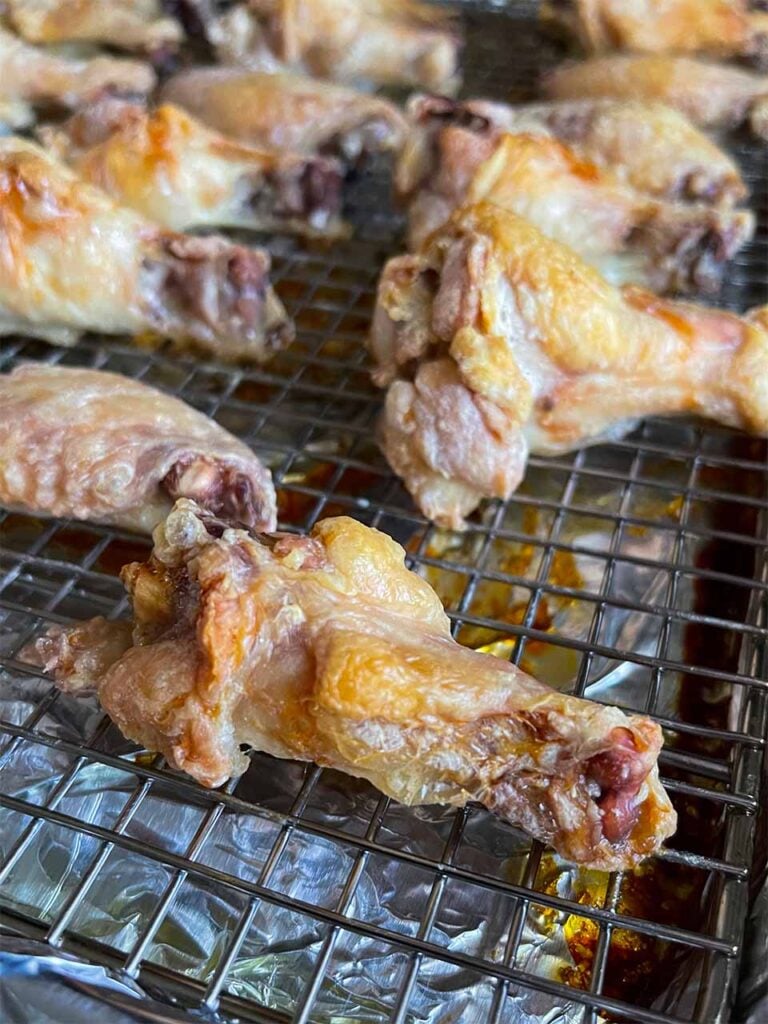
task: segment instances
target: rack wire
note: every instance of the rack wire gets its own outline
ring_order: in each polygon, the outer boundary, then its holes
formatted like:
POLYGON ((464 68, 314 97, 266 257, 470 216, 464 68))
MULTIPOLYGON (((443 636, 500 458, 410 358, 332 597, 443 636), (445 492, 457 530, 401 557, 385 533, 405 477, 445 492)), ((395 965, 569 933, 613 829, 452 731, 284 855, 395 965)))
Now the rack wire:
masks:
MULTIPOLYGON (((117 570, 148 550, 142 540, 116 529, 2 513, 0 532, 0 645, 5 687, 22 696, 23 715, 0 721, 0 788, 4 857, 0 871, 0 923, 14 932, 129 975, 175 1006, 248 1021, 439 1020, 440 999, 449 991, 460 1021, 508 1022, 522 996, 542 1019, 591 1022, 606 1018, 641 1024, 725 1021, 734 995, 743 935, 768 722, 768 683, 765 675, 768 479, 767 442, 697 423, 648 420, 625 440, 556 459, 532 458, 524 487, 507 502, 489 502, 464 536, 440 532, 423 521, 375 448, 372 427, 381 402, 366 374, 364 339, 381 262, 399 246, 400 221, 387 207, 385 174, 374 168, 352 190, 357 238, 329 249, 286 239, 271 239, 277 286, 298 324, 299 340, 262 370, 232 368, 92 337, 67 350, 29 339, 2 340, 0 370, 29 359, 119 371, 179 395, 252 444, 273 468, 284 529, 306 531, 323 516, 344 512, 394 535, 443 596, 458 640, 506 655, 565 689, 650 714, 666 729, 662 773, 680 814, 680 832, 660 858, 641 873, 594 879, 564 892, 552 854, 479 809, 406 811, 355 779, 254 754, 246 776, 210 793, 128 744, 93 707, 62 697, 16 655, 50 623, 127 611, 117 570), (210 942, 185 956, 174 950, 169 932, 191 895, 204 892, 212 910, 210 942), (140 864, 148 891, 126 893, 125 927, 116 935, 100 925, 101 901, 115 898, 126 862, 140 864), (534 918, 567 944, 571 970, 548 972, 526 954, 534 918), (296 893, 302 858, 321 847, 330 854, 336 873, 296 893), (277 955, 253 935, 268 914, 289 921, 296 937, 277 955), (359 969, 363 951, 395 980, 394 995, 382 1004, 373 976, 359 969), (3 785, 20 758, 34 767, 39 754, 40 774, 22 794, 3 785), (184 828, 171 838, 151 821, 169 804, 185 807, 184 828), (234 821, 241 834, 239 857, 225 852, 219 838, 234 821), (87 787, 94 788, 93 814, 76 817, 69 809, 87 787), (386 874, 391 888, 366 904, 360 889, 386 874), (18 880, 34 861, 38 884, 20 894, 18 880), (98 802, 104 781, 121 794, 119 804, 98 802)), ((559 55, 538 37, 530 3, 467 5, 466 94, 506 97, 532 91, 539 68, 559 55)), ((768 300, 768 204, 762 191, 768 159, 743 138, 733 141, 759 208, 757 239, 735 262, 723 299, 740 309, 768 300)))

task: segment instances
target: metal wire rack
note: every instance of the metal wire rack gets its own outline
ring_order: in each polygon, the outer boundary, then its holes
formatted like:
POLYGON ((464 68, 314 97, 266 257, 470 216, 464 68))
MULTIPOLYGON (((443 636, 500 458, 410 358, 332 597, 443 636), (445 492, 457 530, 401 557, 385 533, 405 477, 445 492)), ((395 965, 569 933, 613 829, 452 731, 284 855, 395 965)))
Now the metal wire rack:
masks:
MULTIPOLYGON (((117 569, 147 551, 140 539, 113 529, 4 513, 0 525, 0 699, 10 693, 14 714, 0 720, 0 800, 3 859, 0 869, 0 925, 76 956, 117 969, 176 1006, 248 1021, 441 1021, 440 1006, 451 1000, 452 1020, 497 1022, 536 1019, 590 1022, 605 1018, 641 1024, 724 1021, 733 999, 745 919, 768 720, 765 644, 767 583, 768 444, 727 430, 686 422, 648 421, 625 440, 554 460, 532 459, 524 487, 509 501, 488 504, 463 537, 437 531, 422 520, 376 450, 371 430, 381 399, 368 382, 363 341, 381 261, 399 245, 397 217, 387 207, 385 178, 374 170, 357 182, 352 200, 358 237, 330 249, 274 238, 275 279, 299 327, 299 341, 262 370, 237 369, 89 337, 69 351, 28 339, 2 340, 0 369, 31 359, 117 370, 178 394, 247 440, 273 467, 284 528, 304 531, 323 516, 344 512, 394 535, 443 596, 460 641, 505 655, 565 689, 654 715, 667 732, 662 772, 680 814, 680 832, 659 860, 637 874, 574 878, 539 845, 478 809, 405 811, 356 780, 254 754, 248 774, 216 792, 204 791, 151 756, 135 751, 93 707, 63 698, 16 656, 48 623, 126 611, 117 569), (181 949, 173 936, 193 900, 204 901, 210 926, 193 949, 181 949), (550 935, 570 965, 566 970, 531 956, 531 933, 550 935), (324 851, 322 873, 301 874, 318 850, 324 851), (172 806, 181 824, 170 836, 161 821, 172 806), (129 868, 140 887, 121 889, 129 868), (27 788, 13 787, 22 764, 27 788), (280 932, 279 950, 264 936, 280 932)), ((467 3, 466 94, 502 96, 532 90, 538 68, 557 54, 538 38, 530 3, 509 3, 504 11, 467 3)), ((768 300, 768 204, 762 191, 768 160, 745 140, 734 140, 761 215, 757 239, 734 265, 723 300, 739 309, 768 300)))

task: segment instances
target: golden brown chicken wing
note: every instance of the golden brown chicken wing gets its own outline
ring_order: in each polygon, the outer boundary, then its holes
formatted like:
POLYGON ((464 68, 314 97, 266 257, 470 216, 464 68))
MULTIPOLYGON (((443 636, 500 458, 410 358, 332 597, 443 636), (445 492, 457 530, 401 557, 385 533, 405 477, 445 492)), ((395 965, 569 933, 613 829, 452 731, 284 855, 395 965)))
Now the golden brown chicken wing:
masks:
POLYGON ((310 537, 277 534, 260 538, 203 514, 191 501, 181 500, 157 531, 151 560, 126 566, 121 574, 133 604, 133 628, 99 619, 65 630, 57 628, 38 643, 39 656, 64 691, 97 688, 101 703, 125 735, 154 750, 207 786, 217 786, 247 766, 240 743, 277 756, 310 760, 365 778, 405 804, 480 802, 576 862, 602 869, 625 868, 656 851, 675 828, 676 816, 658 778, 656 761, 662 740, 660 729, 651 720, 552 691, 505 661, 460 647, 451 637, 448 620, 428 583, 404 567, 404 550, 387 536, 347 518, 328 519, 315 526, 310 537))
POLYGON ((180 231, 201 226, 246 228, 263 231, 285 230, 312 236, 334 237, 347 233, 340 216, 343 180, 342 166, 333 159, 257 149, 231 140, 208 128, 181 109, 167 103, 149 112, 144 104, 105 97, 78 112, 61 129, 46 129, 41 134, 46 145, 87 181, 166 228, 180 231))
POLYGON ((275 495, 269 472, 251 450, 215 422, 179 400, 136 381, 108 372, 27 363, 0 378, 0 504, 25 511, 109 523, 147 533, 168 514, 176 497, 194 498, 204 508, 263 531, 275 528, 275 495))
POLYGON ((681 56, 637 55, 620 54, 594 58, 583 62, 565 64, 547 76, 543 85, 550 98, 561 100, 589 99, 638 100, 662 102, 679 111, 694 123, 704 128, 734 128, 746 122, 759 137, 768 139, 768 77, 735 67, 681 56))
POLYGON ((723 57, 746 56, 762 64, 768 57, 768 15, 750 9, 750 0, 545 0, 541 10, 543 19, 573 35, 587 51, 596 52, 618 49, 659 53, 674 52, 699 52, 723 57))
POLYGON ((292 326, 269 284, 269 258, 265 251, 238 246, 218 237, 196 238, 163 230, 79 178, 39 147, 24 139, 0 138, 0 334, 30 334, 69 345, 85 330, 127 334, 143 332, 202 348, 224 359, 262 359, 292 339, 292 326))
POLYGON ((681 114, 661 103, 626 100, 578 100, 515 106, 482 100, 453 101, 446 98, 416 95, 406 105, 410 131, 396 165, 396 185, 401 197, 408 198, 439 175, 444 164, 451 178, 461 173, 466 186, 477 167, 492 153, 497 139, 504 133, 533 133, 558 138, 585 159, 608 171, 637 191, 664 200, 703 201, 729 206, 745 198, 748 192, 735 162, 681 114), (454 141, 450 148, 444 143, 447 135, 454 141))
POLYGON ((458 88, 460 38, 456 27, 445 11, 417 0, 250 0, 250 4, 238 6, 209 27, 209 34, 221 61, 266 70, 281 67, 350 84, 405 85, 451 94, 458 88))
POLYGON ((118 49, 152 51, 166 50, 177 47, 184 35, 178 21, 164 15, 161 0, 4 0, 3 7, 9 23, 18 34, 30 42, 42 44, 57 44, 71 42, 90 42, 107 44, 118 49))
POLYGON ((366 154, 397 149, 402 143, 405 133, 405 120, 397 108, 386 100, 366 95, 338 85, 292 74, 269 74, 234 68, 202 68, 180 73, 168 82, 163 91, 163 98, 184 108, 218 131, 248 144, 309 154, 318 153, 335 155, 353 164, 366 154))
POLYGON ((443 130, 434 151, 437 163, 434 174, 417 193, 409 206, 409 246, 416 249, 464 202, 488 201, 525 217, 548 236, 567 245, 598 269, 614 284, 637 283, 658 291, 718 291, 726 264, 752 235, 755 220, 749 211, 716 210, 703 205, 673 204, 648 198, 552 137, 527 133, 502 135, 466 185, 467 174, 481 147, 467 130, 455 127, 443 130))
POLYGON ((34 106, 42 104, 71 108, 104 89, 111 89, 136 95, 147 95, 154 87, 156 78, 149 65, 136 61, 100 56, 87 59, 76 59, 56 54, 27 44, 12 34, 0 28, 0 127, 15 128, 25 127, 34 122, 34 106))
POLYGON ((416 255, 391 259, 381 278, 371 340, 376 382, 388 388, 380 436, 384 452, 427 518, 457 528, 483 497, 507 497, 522 480, 528 451, 553 455, 625 433, 640 416, 659 414, 694 413, 761 434, 768 433, 768 332, 760 321, 684 303, 666 301, 637 288, 616 289, 566 247, 543 236, 531 223, 497 206, 482 204, 460 210, 416 255))

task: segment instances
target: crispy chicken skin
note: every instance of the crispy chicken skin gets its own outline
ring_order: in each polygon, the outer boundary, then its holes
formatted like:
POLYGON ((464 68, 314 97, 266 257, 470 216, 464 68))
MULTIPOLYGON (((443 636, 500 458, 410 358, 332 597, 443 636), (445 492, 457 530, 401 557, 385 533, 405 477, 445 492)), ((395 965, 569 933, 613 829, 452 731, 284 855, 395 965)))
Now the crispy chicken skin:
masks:
POLYGON ((451 638, 448 619, 430 585, 404 567, 404 550, 387 536, 345 517, 317 523, 309 537, 278 534, 260 538, 205 515, 190 501, 182 499, 155 533, 150 561, 126 566, 121 575, 133 603, 133 628, 99 619, 68 629, 55 628, 37 644, 37 657, 66 692, 97 688, 100 702, 126 736, 161 754, 206 786, 217 786, 247 767, 241 743, 280 757, 308 760, 368 779, 386 794, 406 804, 443 803, 461 806, 473 799, 547 843, 571 861, 605 870, 629 867, 654 852, 675 829, 676 815, 658 778, 656 761, 663 737, 651 720, 553 691, 505 661, 461 647, 451 638))
POLYGON ((409 133, 396 167, 396 186, 405 199, 441 176, 444 169, 453 178, 461 172, 465 188, 477 167, 492 153, 496 140, 504 133, 533 133, 552 136, 569 145, 580 157, 608 170, 636 190, 660 199, 707 202, 730 206, 746 197, 747 191, 736 163, 678 112, 660 103, 631 101, 591 100, 544 103, 516 106, 481 100, 456 101, 416 94, 407 105, 409 133))
POLYGON ((88 42, 106 44, 119 49, 149 51, 175 49, 182 40, 183 34, 181 27, 173 18, 163 17, 163 7, 159 0, 4 0, 3 6, 8 22, 19 35, 31 42, 41 44, 58 44, 70 42, 88 42))
POLYGON ((544 20, 574 36, 589 53, 617 49, 656 53, 677 52, 698 52, 720 57, 745 56, 763 64, 768 56, 768 15, 750 9, 749 0, 544 0, 541 11, 544 20))
POLYGON ((139 95, 148 94, 154 87, 156 80, 155 75, 149 65, 138 61, 99 56, 88 59, 76 59, 60 55, 29 45, 0 27, 0 124, 10 128, 26 127, 35 121, 34 107, 43 103, 71 109, 100 90, 109 89, 139 95))
POLYGON ((270 74, 235 68, 201 68, 180 73, 167 83, 162 94, 165 100, 179 105, 213 128, 247 144, 310 154, 317 153, 338 156, 352 164, 366 154, 397 149, 402 143, 405 133, 405 118, 394 105, 385 100, 363 94, 339 85, 287 73, 270 74))
POLYGON ((252 451, 215 422, 181 401, 120 375, 94 370, 27 364, 0 378, 0 503, 29 512, 114 524, 147 534, 168 514, 176 497, 193 498, 207 510, 264 531, 275 528, 276 502, 271 476, 252 451))
POLYGON ((46 145, 87 181, 166 228, 179 231, 202 226, 245 228, 264 231, 284 230, 312 236, 336 237, 346 232, 340 217, 343 177, 341 165, 331 158, 290 154, 249 147, 213 131, 181 109, 167 103, 149 112, 144 104, 105 96, 77 113, 60 129, 47 129, 41 134, 46 145))
POLYGON ((682 56, 617 54, 594 58, 583 62, 565 64, 548 74, 543 84, 548 95, 555 100, 593 99, 636 100, 662 102, 677 110, 699 126, 707 129, 734 128, 746 122, 759 137, 768 139, 768 77, 736 67, 682 56))
POLYGON ((417 193, 409 208, 409 246, 415 250, 464 202, 489 201, 528 219, 548 236, 569 246, 616 284, 637 283, 656 291, 711 292, 719 290, 726 263, 752 235, 755 220, 749 211, 716 210, 702 205, 672 204, 646 197, 552 137, 528 133, 503 135, 466 186, 467 168, 478 152, 473 135, 460 128, 447 129, 440 135, 440 156, 434 178, 417 193))
POLYGON ((269 284, 269 258, 265 251, 238 246, 218 237, 196 238, 164 230, 108 197, 104 192, 80 180, 67 168, 30 141, 11 137, 0 139, 0 333, 39 336, 59 344, 71 344, 85 330, 122 334, 143 333, 204 349, 220 358, 262 360, 292 339, 292 326, 269 284))
POLYGON ((483 497, 507 497, 522 480, 528 451, 553 455, 625 433, 639 417, 656 414, 693 413, 762 434, 768 433, 768 332, 758 316, 742 318, 726 312, 662 299, 637 288, 615 289, 567 247, 545 237, 529 222, 497 206, 482 204, 462 209, 416 255, 393 258, 382 273, 370 342, 377 384, 388 387, 380 433, 383 451, 425 515, 440 524, 458 528, 483 497))
POLYGON ((416 0, 251 0, 226 14, 208 30, 220 61, 254 67, 260 70, 281 67, 350 84, 399 85, 422 88, 446 94, 454 93, 459 84, 459 33, 446 12, 416 0))

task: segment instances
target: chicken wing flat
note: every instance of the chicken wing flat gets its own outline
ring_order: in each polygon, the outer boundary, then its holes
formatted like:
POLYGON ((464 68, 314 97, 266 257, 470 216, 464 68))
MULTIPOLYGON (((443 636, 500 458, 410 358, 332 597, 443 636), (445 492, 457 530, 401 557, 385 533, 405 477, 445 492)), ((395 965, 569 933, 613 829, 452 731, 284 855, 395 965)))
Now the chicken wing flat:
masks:
POLYGON ((768 77, 732 66, 680 56, 618 54, 594 58, 583 62, 565 64, 548 75, 543 86, 551 98, 559 100, 591 99, 640 100, 661 102, 673 107, 699 126, 710 129, 732 129, 746 122, 759 137, 768 139, 768 77))
POLYGON ((207 510, 264 531, 275 528, 276 502, 271 476, 252 451, 215 422, 183 402, 146 385, 109 372, 26 363, 0 380, 0 503, 29 512, 114 524, 140 532, 150 532, 169 512, 176 497, 193 498, 207 510))
POLYGON ((167 103, 149 112, 144 104, 105 97, 78 112, 60 129, 47 129, 41 134, 47 146, 74 169, 79 176, 164 227, 179 231, 204 226, 243 228, 264 231, 289 231, 312 236, 336 237, 347 233, 340 216, 342 200, 343 173, 341 165, 331 158, 257 149, 231 140, 210 129, 178 107, 167 103))
POLYGON ((726 312, 662 299, 637 288, 615 289, 568 248, 544 236, 529 222, 497 206, 482 204, 462 209, 415 255, 391 259, 381 277, 371 339, 375 382, 388 388, 380 433, 383 451, 425 515, 440 524, 458 528, 483 497, 508 497, 523 477, 528 452, 556 454, 623 434, 642 416, 681 413, 698 414, 761 434, 768 433, 768 404, 764 383, 768 369, 768 335, 762 315, 744 319, 726 312))
POLYGON ((704 53, 719 57, 742 56, 763 64, 768 56, 768 15, 750 9, 749 0, 544 0, 541 11, 543 19, 573 35, 588 52, 622 49, 643 52, 704 53))
POLYGON ((264 70, 281 67, 350 84, 403 85, 451 94, 458 88, 460 37, 455 25, 445 11, 415 0, 250 0, 250 5, 242 5, 227 13, 208 31, 220 60, 264 70))
POLYGON ((0 124, 12 129, 26 127, 34 122, 34 106, 42 104, 71 108, 105 88, 136 95, 146 95, 154 88, 156 80, 153 70, 146 64, 138 61, 100 56, 89 59, 76 59, 55 54, 27 44, 12 34, 0 28, 0 124))
POLYGON ((746 197, 747 190, 735 162, 682 115, 661 103, 631 101, 589 100, 512 106, 481 100, 459 102, 437 97, 415 96, 408 102, 409 133, 396 167, 396 185, 406 199, 441 175, 443 166, 451 177, 461 174, 467 186, 476 168, 492 153, 497 139, 504 133, 532 133, 555 136, 585 159, 609 171, 637 191, 668 201, 701 201, 730 206, 746 197))
POLYGON ((405 118, 392 103, 339 85, 287 73, 270 74, 234 68, 204 68, 182 72, 167 83, 163 91, 163 98, 182 107, 216 130, 248 144, 309 154, 314 153, 337 156, 353 164, 366 154, 398 149, 405 137, 405 118))
POLYGON ((409 209, 409 247, 418 248, 462 203, 491 202, 528 219, 548 236, 569 246, 616 284, 637 283, 658 291, 689 292, 713 292, 719 289, 726 263, 753 234, 754 216, 748 211, 718 210, 705 206, 667 203, 642 195, 553 138, 526 133, 502 135, 490 157, 479 166, 466 189, 462 158, 467 149, 464 129, 445 130, 441 136, 441 164, 433 180, 418 192, 409 209))
POLYGON ((89 42, 106 44, 119 49, 149 51, 175 49, 182 40, 183 34, 180 24, 173 18, 163 16, 163 4, 157 0, 4 0, 3 6, 8 22, 19 35, 31 42, 41 44, 58 44, 72 42, 89 42))
POLYGON ((424 580, 404 567, 404 550, 387 536, 347 518, 322 520, 307 538, 280 534, 260 538, 203 514, 192 501, 181 500, 155 534, 154 552, 147 563, 126 566, 121 575, 134 607, 132 627, 99 619, 65 630, 56 628, 37 644, 39 658, 66 692, 96 688, 101 703, 125 735, 164 756, 206 786, 217 786, 247 767, 240 743, 277 756, 311 761, 368 779, 386 794, 406 804, 443 803, 461 806, 473 799, 547 843, 569 860, 601 869, 624 868, 655 852, 675 828, 676 815, 658 779, 656 762, 662 740, 659 727, 649 720, 553 691, 505 661, 461 647, 450 637, 449 622, 436 595, 424 580))
POLYGON ((292 326, 269 284, 269 257, 263 250, 241 247, 216 237, 197 238, 163 230, 133 211, 120 206, 100 190, 84 182, 39 147, 25 139, 0 138, 0 334, 30 334, 60 344, 71 344, 85 330, 122 334, 148 333, 183 344, 192 344, 224 359, 262 360, 292 339, 292 326))

